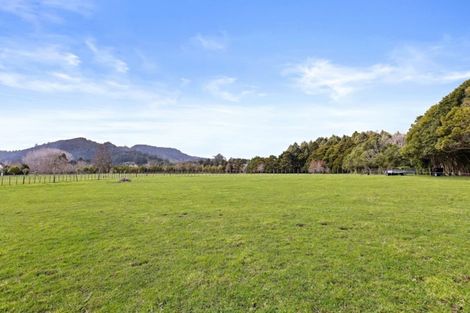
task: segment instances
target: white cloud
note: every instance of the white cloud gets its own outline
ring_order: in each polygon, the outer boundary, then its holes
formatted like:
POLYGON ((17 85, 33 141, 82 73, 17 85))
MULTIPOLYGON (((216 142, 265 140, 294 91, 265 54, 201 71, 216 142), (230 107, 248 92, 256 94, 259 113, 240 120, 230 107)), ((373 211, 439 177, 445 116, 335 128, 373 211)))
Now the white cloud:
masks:
POLYGON ((63 20, 58 12, 63 11, 73 12, 82 15, 89 15, 93 9, 93 5, 91 1, 87 0, 0 0, 0 11, 2 11, 15 15, 28 22, 37 23, 44 21, 51 22, 62 22, 63 20))
POLYGON ((89 39, 84 42, 87 46, 93 53, 97 62, 105 66, 112 68, 117 72, 124 73, 128 72, 129 68, 126 62, 125 62, 114 55, 112 49, 108 48, 104 48, 98 47, 93 39, 89 39))
POLYGON ((392 73, 395 69, 390 66, 379 64, 364 68, 358 68, 336 65, 327 60, 321 59, 313 59, 288 69, 287 73, 291 73, 295 75, 297 85, 307 94, 329 93, 333 97, 341 97, 349 94, 361 85, 383 77, 392 73))
POLYGON ((56 72, 52 72, 47 75, 28 75, 12 72, 0 72, 0 86, 21 90, 49 94, 56 96, 60 93, 75 93, 83 95, 95 95, 105 97, 111 99, 125 99, 148 105, 158 105, 176 102, 177 93, 160 90, 154 85, 140 85, 125 81, 120 81, 101 79, 96 79, 78 74, 74 76, 66 73, 56 72))
POLYGON ((94 7, 93 3, 89 0, 40 0, 40 3, 45 6, 62 10, 75 12, 81 14, 86 14, 90 13, 93 9, 94 7))
POLYGON ((153 82, 136 82, 125 76, 115 75, 114 71, 121 72, 127 71, 127 65, 122 64, 105 49, 103 54, 99 54, 102 50, 93 45, 95 58, 112 68, 111 74, 102 70, 98 71, 85 62, 87 58, 82 58, 77 54, 72 52, 66 46, 46 44, 39 46, 18 42, 2 41, 0 51, 0 87, 32 92, 40 94, 48 94, 53 99, 61 94, 79 94, 84 96, 93 95, 109 99, 125 99, 131 102, 137 102, 148 105, 155 105, 174 102, 178 94, 153 82))
POLYGON ((232 86, 236 83, 237 79, 233 77, 221 76, 210 81, 205 84, 204 89, 206 91, 215 97, 227 101, 233 102, 237 102, 243 97, 250 94, 253 94, 254 92, 253 88, 233 88, 232 86), (230 86, 231 88, 236 90, 229 90, 230 86))
POLYGON ((452 81, 465 80, 470 78, 470 71, 465 71, 467 72, 450 72, 445 74, 442 78, 447 81, 452 81))
POLYGON ((17 46, 13 48, 0 48, 0 63, 8 62, 10 64, 14 63, 25 66, 32 63, 37 63, 55 65, 77 67, 81 62, 80 57, 75 54, 65 50, 56 45, 44 45, 42 46, 27 49, 17 46))
POLYGON ((226 49, 228 45, 228 41, 227 37, 225 33, 221 33, 223 34, 218 36, 213 36, 198 34, 191 38, 191 41, 197 45, 207 50, 217 51, 224 50, 226 49))
POLYGON ((448 52, 449 46, 434 45, 426 47, 403 46, 392 51, 389 61, 368 66, 358 67, 336 64, 326 59, 309 59, 299 64, 289 66, 283 73, 293 78, 296 86, 308 95, 321 94, 326 94, 334 99, 338 99, 368 86, 380 84, 395 84, 412 82, 418 84, 436 84, 464 80, 470 78, 470 65, 465 69, 452 70, 452 66, 448 65, 454 56, 448 52))
POLYGON ((220 77, 218 78, 210 81, 205 85, 204 89, 214 96, 222 99, 228 101, 233 101, 235 102, 239 100, 239 97, 223 89, 225 86, 233 84, 236 80, 236 78, 230 77, 220 77))

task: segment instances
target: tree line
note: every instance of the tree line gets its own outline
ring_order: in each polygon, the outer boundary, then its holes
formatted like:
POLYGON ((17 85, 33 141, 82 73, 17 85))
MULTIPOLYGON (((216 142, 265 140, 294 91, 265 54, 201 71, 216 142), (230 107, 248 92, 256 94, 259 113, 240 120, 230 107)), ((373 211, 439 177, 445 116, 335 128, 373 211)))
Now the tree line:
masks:
POLYGON ((408 157, 417 167, 428 168, 439 167, 443 168, 447 173, 470 173, 470 80, 467 80, 441 101, 433 106, 423 115, 418 117, 410 129, 406 137, 406 145, 402 151, 404 156, 408 157))
POLYGON ((404 135, 400 133, 392 134, 384 131, 378 132, 369 131, 365 132, 356 132, 349 136, 345 135, 343 136, 320 137, 314 141, 306 142, 300 144, 295 143, 291 145, 277 157, 272 155, 268 157, 255 157, 248 163, 247 172, 254 173, 349 173, 377 172, 389 168, 407 168, 411 165, 407 159, 401 156, 400 150, 404 143, 404 135))
POLYGON ((380 172, 385 169, 398 168, 405 169, 412 168, 422 171, 430 172, 440 170, 453 175, 468 175, 470 171, 470 80, 467 80, 438 103, 432 106, 412 124, 407 134, 369 131, 365 132, 355 132, 350 136, 333 136, 299 144, 294 143, 278 156, 260 157, 253 158, 247 165, 247 172, 258 173, 306 172, 311 173, 361 173, 380 172))

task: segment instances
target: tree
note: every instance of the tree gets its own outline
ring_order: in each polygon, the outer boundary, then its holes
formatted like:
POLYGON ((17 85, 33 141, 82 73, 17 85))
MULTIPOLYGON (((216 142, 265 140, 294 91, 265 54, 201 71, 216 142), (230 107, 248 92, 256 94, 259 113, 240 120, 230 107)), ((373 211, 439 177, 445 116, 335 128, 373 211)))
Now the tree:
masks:
POLYGON ((59 149, 49 148, 41 148, 43 149, 34 150, 30 152, 23 158, 23 162, 29 166, 30 172, 41 173, 53 173, 53 174, 66 172, 69 168, 69 162, 72 158, 71 154, 65 151, 59 149))
POLYGON ((213 157, 213 164, 217 166, 224 166, 225 168, 226 162, 227 164, 226 158, 220 153, 213 157))
POLYGON ((109 172, 112 166, 112 160, 111 155, 106 145, 105 144, 101 144, 97 148, 93 162, 94 166, 95 166, 99 173, 105 173, 109 172))
POLYGON ((470 119, 470 80, 467 80, 451 93, 445 97, 437 104, 428 109, 423 116, 418 117, 415 122, 411 127, 406 137, 406 143, 402 150, 405 155, 412 159, 414 163, 423 168, 443 167, 446 171, 451 172, 465 171, 470 170, 470 128, 469 130, 470 119))
POLYGON ((437 133, 439 136, 436 148, 447 153, 456 153, 460 151, 470 150, 470 105, 468 106, 454 108, 443 118, 441 120, 442 125, 437 129, 437 133))
POLYGON ((249 162, 247 166, 247 172, 252 173, 260 173, 264 172, 265 166, 264 158, 257 156, 252 159, 249 162))
POLYGON ((8 174, 11 175, 20 175, 22 174, 22 170, 21 170, 20 166, 16 165, 13 165, 8 168, 8 174))
POLYGON ((322 160, 313 160, 309 162, 308 172, 311 173, 328 173, 329 171, 328 167, 326 166, 326 162, 322 160))

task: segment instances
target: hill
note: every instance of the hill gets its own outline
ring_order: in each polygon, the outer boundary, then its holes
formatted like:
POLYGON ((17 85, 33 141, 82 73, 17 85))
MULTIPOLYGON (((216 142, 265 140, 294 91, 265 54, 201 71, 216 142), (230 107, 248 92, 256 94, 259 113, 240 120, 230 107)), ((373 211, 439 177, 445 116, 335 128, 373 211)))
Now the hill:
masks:
MULTIPOLYGON (((192 161, 196 161, 202 158, 190 156, 174 148, 164 148, 147 145, 137 145, 133 147, 117 146, 109 142, 104 143, 107 147, 111 155, 114 164, 122 164, 128 162, 132 162, 138 164, 144 164, 149 162, 164 163, 170 162, 174 163, 192 161)), ((13 151, 0 151, 0 162, 20 162, 29 152, 44 148, 53 148, 63 150, 70 153, 75 160, 81 159, 91 161, 95 155, 97 149, 101 144, 85 138, 73 138, 75 139, 61 140, 43 144, 23 150, 13 151)))
POLYGON ((175 148, 169 148, 159 147, 147 145, 135 145, 129 149, 140 152, 148 155, 153 156, 159 157, 174 163, 185 162, 191 162, 200 160, 203 158, 188 155, 175 148))

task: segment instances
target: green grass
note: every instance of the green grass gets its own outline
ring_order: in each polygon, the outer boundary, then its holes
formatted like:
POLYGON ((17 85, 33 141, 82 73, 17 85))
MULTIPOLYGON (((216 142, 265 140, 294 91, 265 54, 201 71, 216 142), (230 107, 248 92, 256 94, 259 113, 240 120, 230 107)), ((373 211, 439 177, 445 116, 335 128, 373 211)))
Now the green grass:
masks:
POLYGON ((0 311, 15 312, 153 312, 420 312, 470 312, 470 180, 453 178, 320 175, 222 175, 218 176, 166 176, 140 177, 129 183, 103 181, 0 187, 0 311))

